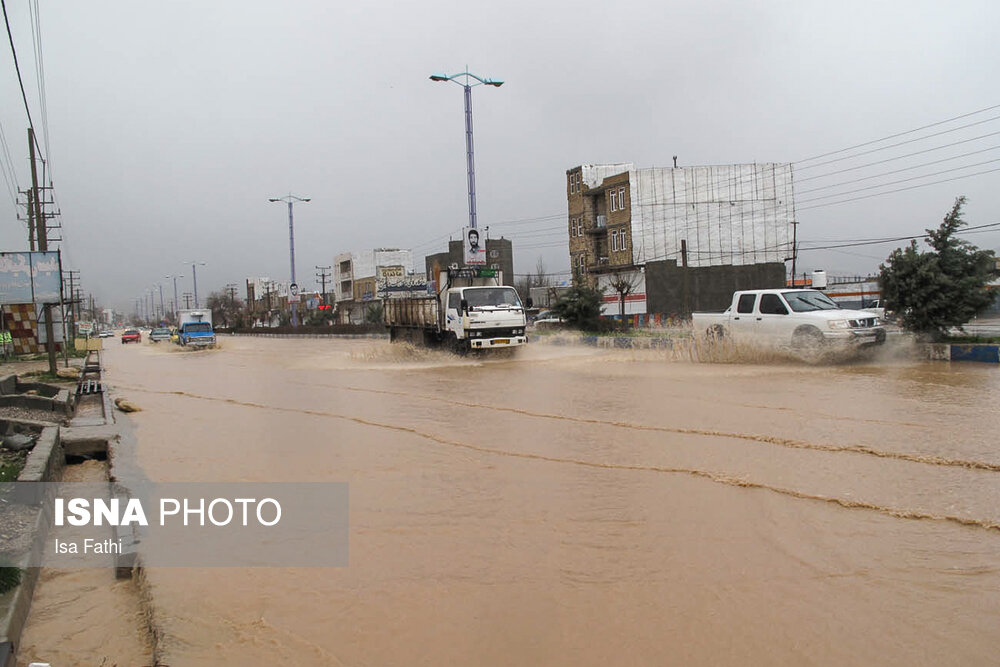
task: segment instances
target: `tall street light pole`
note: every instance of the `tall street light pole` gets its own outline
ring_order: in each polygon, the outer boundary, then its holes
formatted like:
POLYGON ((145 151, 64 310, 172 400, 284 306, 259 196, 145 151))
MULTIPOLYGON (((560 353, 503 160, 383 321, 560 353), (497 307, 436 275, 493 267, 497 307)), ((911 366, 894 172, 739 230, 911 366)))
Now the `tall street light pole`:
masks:
POLYGON ((474 164, 473 122, 472 109, 472 97, 471 90, 473 86, 484 85, 499 87, 505 83, 501 80, 485 79, 466 71, 454 75, 438 74, 432 74, 429 78, 433 81, 451 81, 463 87, 464 92, 467 159, 469 212, 469 225, 472 229, 477 227, 476 198, 474 164), (465 80, 460 83, 460 78, 465 80))
POLYGON ((293 327, 298 327, 298 322, 297 303, 298 294, 295 271, 294 240, 293 206, 294 202, 310 202, 311 198, 302 198, 289 193, 286 197, 274 198, 269 198, 269 202, 277 202, 282 201, 287 202, 288 209, 289 233, 290 271, 291 276, 290 291, 289 298, 291 302, 291 323, 293 327))
POLYGON ((197 309, 200 307, 198 298, 197 283, 196 268, 198 265, 203 266, 207 265, 205 262, 200 262, 193 260, 189 263, 191 264, 193 281, 193 286, 194 308, 197 309))

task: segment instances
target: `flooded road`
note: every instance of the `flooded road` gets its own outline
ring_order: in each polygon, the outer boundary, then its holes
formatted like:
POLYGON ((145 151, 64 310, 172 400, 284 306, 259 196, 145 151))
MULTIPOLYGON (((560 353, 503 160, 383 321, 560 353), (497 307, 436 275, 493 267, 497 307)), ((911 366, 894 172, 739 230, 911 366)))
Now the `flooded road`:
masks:
POLYGON ((170 345, 108 346, 106 383, 144 409, 132 416, 140 472, 156 481, 342 481, 350 483, 350 566, 341 568, 157 568, 147 572, 168 665, 195 665, 694 665, 995 664, 1000 625, 1000 416, 995 407, 1000 378, 995 366, 893 362, 837 366, 704 364, 670 360, 669 353, 532 345, 513 360, 465 359, 374 341, 225 338, 219 350, 187 354, 170 345))

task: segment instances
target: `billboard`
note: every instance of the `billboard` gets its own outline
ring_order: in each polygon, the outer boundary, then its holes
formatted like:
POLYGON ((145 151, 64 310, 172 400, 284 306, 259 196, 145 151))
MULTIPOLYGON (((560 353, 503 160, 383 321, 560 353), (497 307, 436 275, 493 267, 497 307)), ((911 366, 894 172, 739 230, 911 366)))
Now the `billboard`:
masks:
POLYGON ((62 281, 59 250, 46 252, 0 252, 0 304, 22 304, 31 303, 54 304, 60 302, 62 281))
POLYGON ((464 265, 468 266, 481 265, 486 265, 486 253, 485 242, 480 243, 480 236, 478 230, 472 227, 465 227, 463 230, 464 265))

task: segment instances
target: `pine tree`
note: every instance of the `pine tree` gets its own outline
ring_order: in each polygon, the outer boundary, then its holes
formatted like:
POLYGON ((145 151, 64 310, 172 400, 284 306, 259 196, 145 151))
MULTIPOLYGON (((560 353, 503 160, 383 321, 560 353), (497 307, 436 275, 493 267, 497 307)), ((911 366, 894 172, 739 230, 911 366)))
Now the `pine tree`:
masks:
POLYGON ((932 249, 922 252, 914 239, 908 247, 895 249, 880 268, 881 291, 887 308, 897 313, 903 326, 912 331, 940 338, 952 327, 960 327, 992 303, 993 296, 986 287, 995 272, 995 259, 992 251, 980 249, 968 242, 956 237, 957 232, 966 224, 962 218, 962 208, 967 199, 960 196, 937 230, 927 230, 926 242, 932 249))

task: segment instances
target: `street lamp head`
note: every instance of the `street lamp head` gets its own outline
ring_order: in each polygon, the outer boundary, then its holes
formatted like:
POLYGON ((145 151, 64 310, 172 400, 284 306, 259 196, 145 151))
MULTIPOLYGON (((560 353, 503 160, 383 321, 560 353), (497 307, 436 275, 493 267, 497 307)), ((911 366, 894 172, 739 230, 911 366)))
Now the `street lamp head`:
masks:
POLYGON ((446 81, 450 79, 450 77, 446 75, 440 74, 432 74, 429 78, 433 81, 446 81))
POLYGON ((504 81, 500 80, 487 80, 484 82, 487 86, 488 85, 496 87, 499 87, 503 85, 504 81))
POLYGON ((299 201, 306 202, 310 202, 311 200, 311 198, 304 198, 299 201))
POLYGON ((268 201, 271 202, 276 202, 281 201, 280 199, 276 198, 269 198, 268 201))

